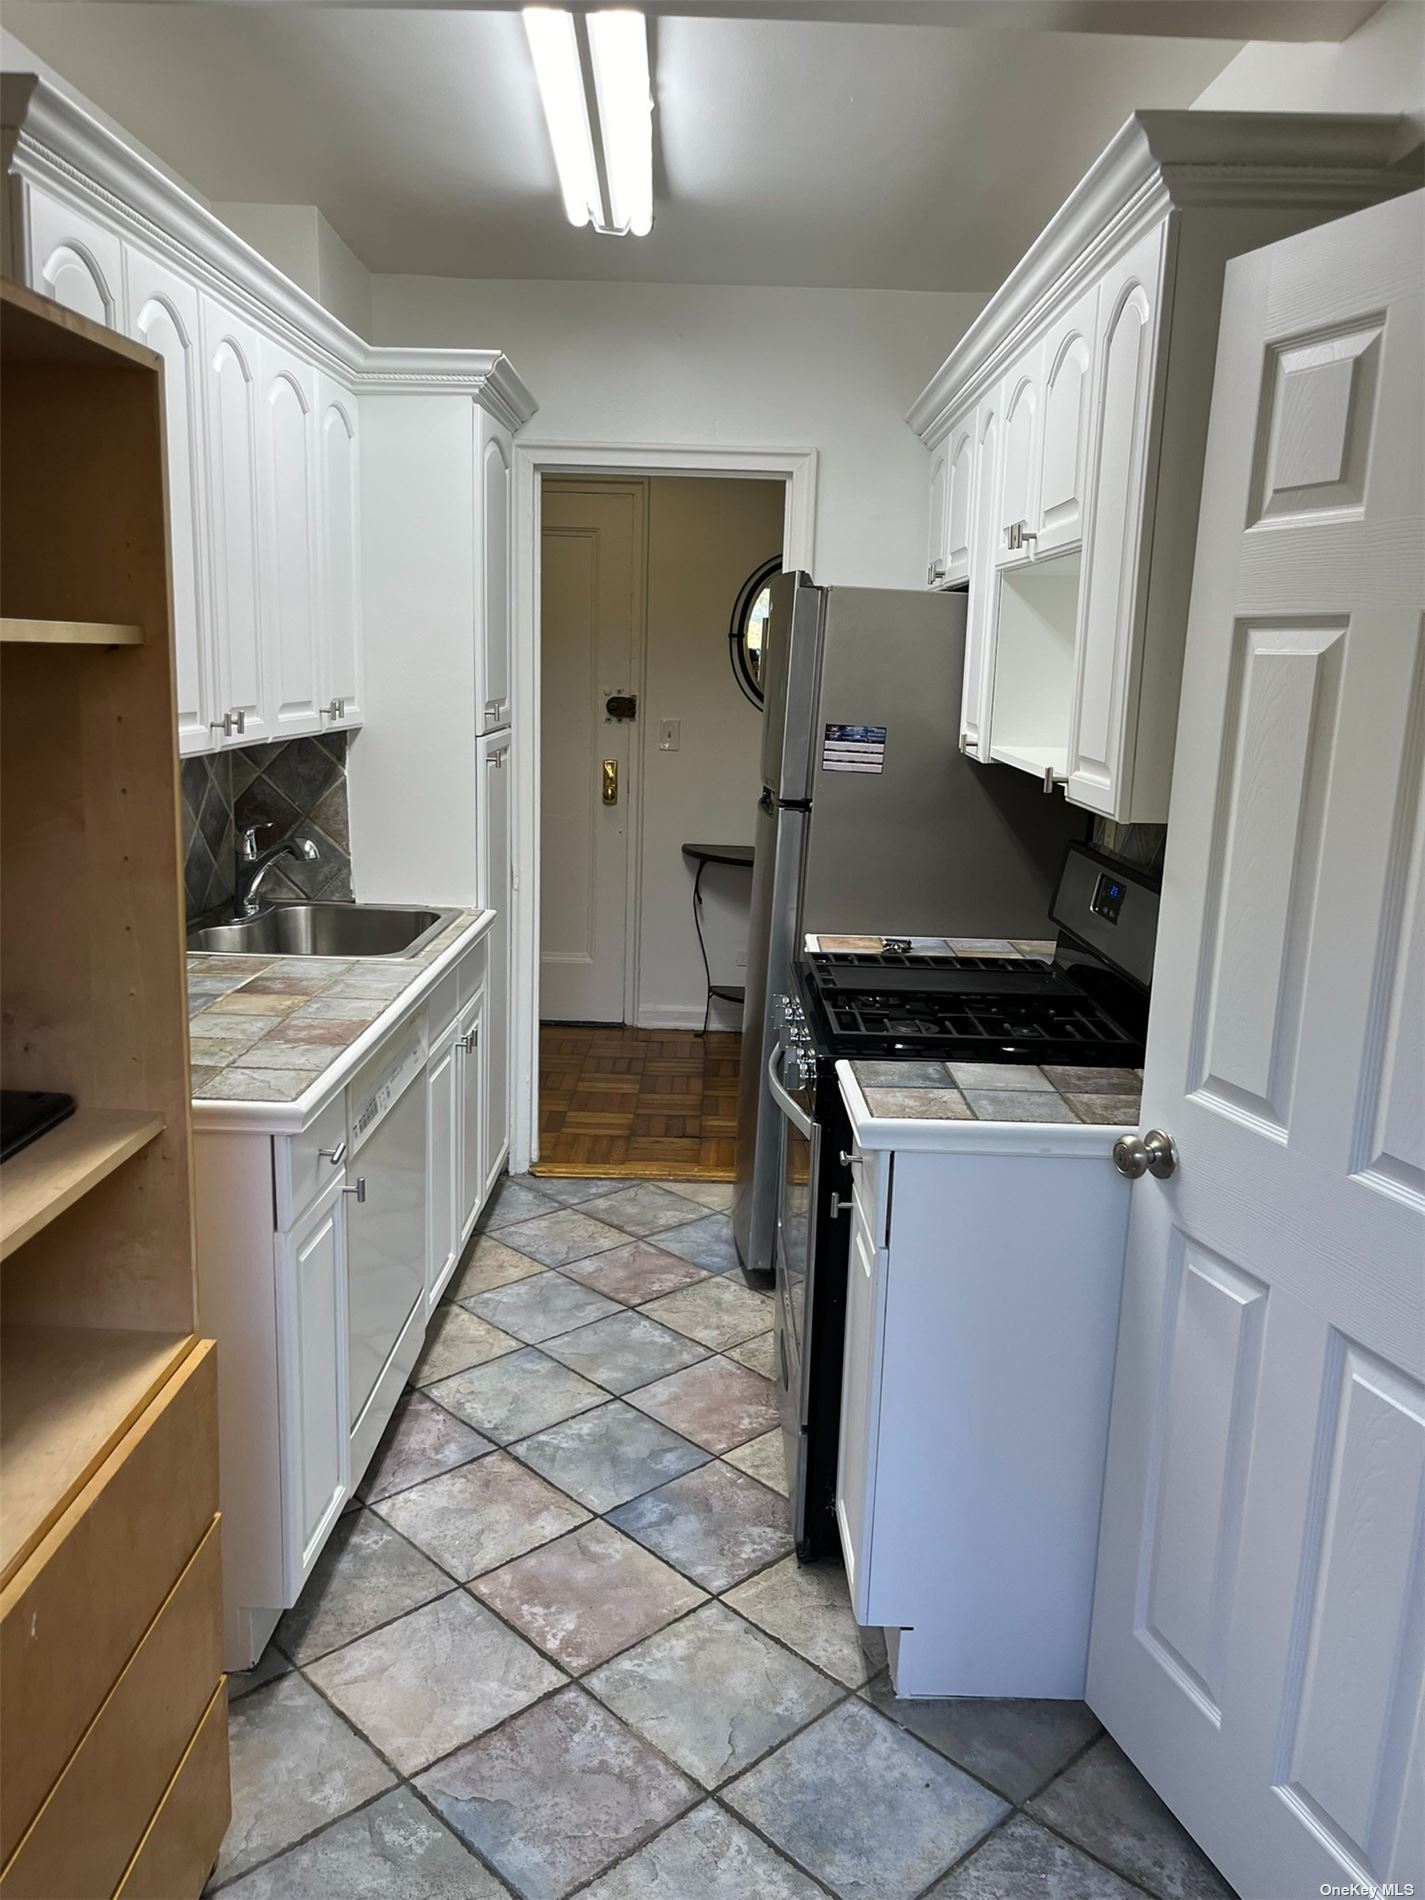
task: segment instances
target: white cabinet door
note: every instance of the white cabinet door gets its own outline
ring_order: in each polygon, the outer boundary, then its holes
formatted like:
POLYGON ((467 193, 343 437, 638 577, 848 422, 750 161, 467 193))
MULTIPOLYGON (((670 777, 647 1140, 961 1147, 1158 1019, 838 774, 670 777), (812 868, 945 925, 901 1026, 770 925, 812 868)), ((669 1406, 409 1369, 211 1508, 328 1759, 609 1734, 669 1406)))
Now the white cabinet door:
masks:
POLYGON ((971 571, 971 536, 975 443, 975 416, 973 412, 952 427, 948 440, 945 517, 945 580, 950 583, 964 580, 971 571))
POLYGON ((347 1266, 344 1176, 335 1178, 288 1235, 278 1235, 278 1351, 284 1427, 282 1438, 283 1569, 288 1601, 295 1602, 348 1492, 347 1427, 343 1397, 345 1359, 347 1266))
POLYGON ((511 1003, 512 858, 511 752, 508 734, 482 740, 482 842, 480 886, 480 903, 498 913, 490 931, 484 1036, 486 1046, 485 1177, 488 1186, 504 1162, 509 1136, 509 1023, 511 1003))
POLYGON ((484 992, 479 992, 462 1010, 456 1025, 455 1049, 459 1109, 458 1238, 460 1248, 468 1238, 485 1197, 487 1176, 486 1123, 486 1051, 483 1034, 484 992))
POLYGON ((428 1158, 427 1203, 428 1237, 426 1288, 426 1313, 433 1312, 459 1258, 461 1243, 460 1069, 456 1043, 459 1025, 453 1021, 431 1048, 427 1071, 428 1119, 428 1158))
POLYGON ((122 244, 117 234, 91 217, 29 184, 24 187, 26 227, 26 274, 29 287, 69 309, 112 329, 124 329, 122 244))
POLYGON ((1002 427, 999 393, 997 389, 981 401, 975 415, 974 472, 970 532, 971 547, 962 697, 961 748, 970 756, 989 762, 995 651, 995 610, 999 593, 995 554, 1000 440, 1002 427))
POLYGON ((1156 460, 1162 283, 1167 227, 1162 224, 1144 236, 1101 280, 1099 291, 1092 488, 1086 523, 1075 642, 1073 695, 1068 752, 1067 797, 1109 817, 1166 819, 1166 813, 1131 813, 1134 729, 1151 527, 1151 468, 1156 460))
POLYGON ((262 596, 271 678, 269 718, 272 738, 313 732, 320 728, 317 647, 317 573, 315 426, 315 373, 311 367, 282 346, 264 339, 260 345, 259 460, 262 596))
POLYGON ((853 1216, 848 1275, 842 1401, 835 1505, 853 1611, 859 1625, 874 1623, 871 1546, 875 1498, 880 1376, 886 1280, 886 1251, 873 1245, 859 1210, 853 1216))
POLYGON ((1041 347, 1037 344, 1025 359, 1006 376, 1001 385, 1004 418, 995 541, 995 560, 1003 565, 1028 559, 1035 543, 1017 541, 1021 531, 1033 533, 1037 512, 1037 474, 1041 396, 1040 381, 1041 347))
POLYGON ((263 741, 273 737, 266 715, 268 688, 259 567, 258 486, 258 337, 253 328, 206 294, 202 297, 202 319, 206 526, 212 577, 211 600, 217 688, 211 717, 229 722, 225 738, 236 745, 263 741))
POLYGON ((483 691, 482 732, 506 728, 512 724, 511 477, 512 444, 510 434, 479 411, 480 447, 479 483, 483 691))
POLYGON ((1082 537, 1089 454, 1091 405, 1091 371, 1098 292, 1097 285, 1077 301, 1051 328, 1044 341, 1044 374, 1036 556, 1079 542, 1082 537))
POLYGON ((319 621, 320 699, 324 726, 354 727, 363 721, 363 689, 359 514, 358 408, 354 395, 325 376, 317 375, 320 510, 319 621))
POLYGON ((943 586, 946 576, 948 469, 948 443, 942 443, 931 454, 929 486, 926 585, 932 588, 943 586))
POLYGON ((210 625, 203 583, 203 531, 200 302, 196 288, 139 249, 126 245, 124 253, 129 335, 162 357, 176 676, 177 725, 180 753, 211 749, 216 685, 210 625))

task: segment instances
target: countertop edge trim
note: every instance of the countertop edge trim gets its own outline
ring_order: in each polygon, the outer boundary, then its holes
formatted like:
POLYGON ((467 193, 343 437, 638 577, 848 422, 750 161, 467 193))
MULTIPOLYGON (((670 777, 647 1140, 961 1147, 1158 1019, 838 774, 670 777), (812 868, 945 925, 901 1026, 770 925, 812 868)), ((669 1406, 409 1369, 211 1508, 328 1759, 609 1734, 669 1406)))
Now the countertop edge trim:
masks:
POLYGON ((1114 1143, 1123 1133, 1136 1131, 1138 1124, 1117 1125, 884 1118, 873 1115, 848 1060, 838 1060, 834 1068, 856 1141, 863 1149, 973 1154, 977 1156, 1004 1155, 1108 1160, 1114 1143))

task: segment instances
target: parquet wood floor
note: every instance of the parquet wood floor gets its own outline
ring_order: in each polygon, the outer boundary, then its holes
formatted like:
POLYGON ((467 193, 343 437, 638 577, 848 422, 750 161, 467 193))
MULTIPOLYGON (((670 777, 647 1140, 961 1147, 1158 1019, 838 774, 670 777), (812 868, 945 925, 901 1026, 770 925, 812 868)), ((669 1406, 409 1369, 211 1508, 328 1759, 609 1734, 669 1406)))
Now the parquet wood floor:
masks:
POLYGON ((720 1032, 701 1037, 690 1030, 651 1030, 614 1026, 544 1024, 540 1036, 540 1160, 533 1173, 729 1181, 733 1179, 740 1033, 720 1032))

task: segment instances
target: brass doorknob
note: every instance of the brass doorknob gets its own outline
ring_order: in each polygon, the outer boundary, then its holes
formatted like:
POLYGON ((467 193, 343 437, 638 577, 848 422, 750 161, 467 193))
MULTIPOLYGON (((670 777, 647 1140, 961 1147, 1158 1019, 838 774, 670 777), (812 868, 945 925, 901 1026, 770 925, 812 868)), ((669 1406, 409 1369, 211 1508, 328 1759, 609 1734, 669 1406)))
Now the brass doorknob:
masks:
POLYGON ((618 761, 613 759, 605 759, 602 764, 602 801, 605 806, 615 805, 618 801, 618 761))

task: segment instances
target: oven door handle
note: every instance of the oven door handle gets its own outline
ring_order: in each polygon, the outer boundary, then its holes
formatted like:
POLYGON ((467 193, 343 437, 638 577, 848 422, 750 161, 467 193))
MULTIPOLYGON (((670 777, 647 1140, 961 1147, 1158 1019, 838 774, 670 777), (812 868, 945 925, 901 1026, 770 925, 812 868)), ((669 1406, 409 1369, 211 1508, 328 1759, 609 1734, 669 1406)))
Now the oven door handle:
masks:
POLYGON ((766 1074, 769 1088, 774 1100, 782 1111, 793 1123, 805 1138, 811 1140, 813 1125, 811 1119, 784 1087, 776 1070, 783 1046, 779 1043, 773 1047, 769 1055, 766 1074))

